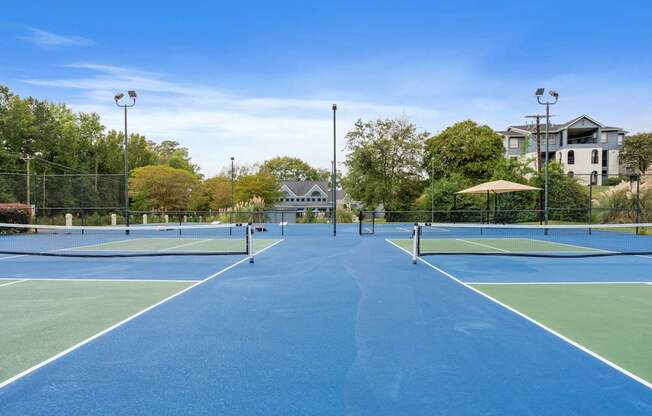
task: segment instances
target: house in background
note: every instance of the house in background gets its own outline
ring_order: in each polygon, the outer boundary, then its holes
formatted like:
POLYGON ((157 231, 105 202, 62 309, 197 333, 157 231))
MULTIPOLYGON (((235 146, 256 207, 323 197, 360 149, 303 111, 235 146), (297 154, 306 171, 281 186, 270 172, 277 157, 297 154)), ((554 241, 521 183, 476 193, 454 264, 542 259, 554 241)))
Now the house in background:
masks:
MULTIPOLYGON (((576 177, 582 182, 600 185, 610 176, 615 176, 626 173, 619 160, 619 155, 627 132, 618 127, 607 126, 586 115, 582 115, 568 122, 560 124, 551 124, 549 131, 549 148, 548 161, 556 160, 562 164, 566 173, 570 176, 576 177)), ((514 125, 501 132, 506 156, 513 158, 524 156, 533 159, 535 164, 537 159, 536 125, 514 125)), ((545 122, 540 125, 541 149, 541 161, 545 164, 545 122)))
MULTIPOLYGON (((328 181, 282 181, 280 190, 281 194, 275 205, 275 210, 284 211, 283 220, 289 222, 295 222, 297 216, 303 215, 308 209, 312 210, 315 214, 330 218, 332 207, 332 195, 328 181)), ((336 195, 336 202, 337 206, 346 206, 353 209, 359 209, 360 204, 350 198, 344 190, 337 190, 336 195)))

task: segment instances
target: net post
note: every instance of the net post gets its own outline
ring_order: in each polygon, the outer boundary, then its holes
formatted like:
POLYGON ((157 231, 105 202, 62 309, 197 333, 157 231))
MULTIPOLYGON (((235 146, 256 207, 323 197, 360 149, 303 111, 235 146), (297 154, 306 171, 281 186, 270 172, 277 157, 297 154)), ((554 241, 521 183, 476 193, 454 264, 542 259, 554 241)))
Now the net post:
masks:
POLYGON ((372 212, 372 229, 371 233, 374 234, 375 234, 375 207, 374 210, 372 212))
POLYGON ((412 256, 412 264, 416 264, 419 253, 418 253, 420 241, 419 242, 420 236, 420 228, 418 224, 415 224, 413 230, 413 235, 412 256))
POLYGON ((246 228, 246 246, 247 252, 249 259, 249 263, 254 263, 253 239, 252 237, 253 235, 252 229, 253 227, 251 223, 249 223, 246 228))

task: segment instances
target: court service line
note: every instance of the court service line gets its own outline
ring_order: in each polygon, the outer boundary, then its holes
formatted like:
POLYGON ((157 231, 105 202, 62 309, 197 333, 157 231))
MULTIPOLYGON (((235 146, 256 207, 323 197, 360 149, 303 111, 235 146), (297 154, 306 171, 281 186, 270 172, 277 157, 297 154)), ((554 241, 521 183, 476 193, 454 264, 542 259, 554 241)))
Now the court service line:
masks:
MULTIPOLYGON (((159 250, 160 251, 165 251, 172 250, 197 244, 208 241, 211 241, 211 239, 200 239, 190 242, 188 242, 170 247, 159 250)), ((234 241, 238 241, 240 240, 236 240, 234 241)))
POLYGON ((489 248, 495 250, 502 251, 500 252, 510 253, 510 251, 505 249, 503 249, 486 244, 481 243, 470 240, 460 239, 458 237, 457 241, 461 241, 466 243, 473 244, 487 248, 489 248))
POLYGON ((6 283, 0 284, 0 287, 4 287, 16 284, 21 283, 27 280, 28 279, 23 279, 19 280, 13 281, 6 283))
POLYGON ((133 279, 115 278, 117 279, 109 278, 36 278, 12 278, 0 278, 0 280, 11 280, 18 279, 22 281, 51 281, 74 282, 144 282, 163 282, 186 283, 192 283, 201 281, 201 279, 133 279))
MULTIPOLYGON (((224 273, 249 260, 249 257, 244 257, 238 261, 222 269, 195 283, 140 311, 78 343, 22 372, 0 383, 0 389, 55 361, 121 326, 136 318, 181 295, 196 287, 205 283, 219 276, 224 273)), ((283 241, 282 239, 269 246, 259 251, 261 253, 266 250, 283 241)))
POLYGON ((527 282, 468 282, 466 283, 472 286, 477 285, 637 285, 635 284, 644 285, 652 285, 652 282, 646 281, 557 281, 545 282, 529 281, 527 282))
MULTIPOLYGON (((451 274, 432 264, 418 256, 419 261, 462 286, 506 309, 562 340, 614 369, 652 390, 652 383, 651 383, 602 356, 598 354, 586 347, 554 330, 510 306, 487 294, 473 287, 451 274)), ((412 256, 410 252, 388 240, 386 241, 403 251, 412 256)))
MULTIPOLYGON (((611 250, 601 249, 595 248, 577 245, 565 243, 554 241, 542 240, 531 238, 523 238, 525 239, 540 242, 544 242, 576 248, 583 249, 581 250, 595 251, 609 253, 619 253, 611 250)), ((652 259, 652 256, 646 255, 633 255, 636 257, 652 259)))

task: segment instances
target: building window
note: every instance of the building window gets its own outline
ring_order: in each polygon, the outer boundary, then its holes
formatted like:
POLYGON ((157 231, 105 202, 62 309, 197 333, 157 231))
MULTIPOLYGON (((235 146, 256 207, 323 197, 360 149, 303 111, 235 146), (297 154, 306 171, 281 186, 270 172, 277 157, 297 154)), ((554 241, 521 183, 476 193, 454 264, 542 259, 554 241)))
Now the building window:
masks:
POLYGON ((509 141, 509 148, 512 149, 517 149, 519 146, 519 140, 516 138, 510 138, 509 141))
POLYGON ((601 132, 601 143, 607 143, 608 141, 608 133, 606 132, 601 132))
POLYGON ((567 174, 568 177, 572 178, 574 177, 574 173, 573 171, 569 171, 567 174))
POLYGON ((591 185, 597 185, 598 180, 598 176, 597 171, 593 171, 591 174, 591 179, 590 177, 591 185))
POLYGON ((594 164, 598 164, 599 160, 598 154, 598 150, 593 149, 591 153, 591 163, 594 164))
POLYGON ((620 133, 619 135, 618 133, 618 139, 617 141, 618 145, 622 145, 623 143, 624 138, 624 134, 620 133))
POLYGON ((573 150, 569 150, 567 156, 567 164, 571 165, 575 163, 574 151, 573 150))

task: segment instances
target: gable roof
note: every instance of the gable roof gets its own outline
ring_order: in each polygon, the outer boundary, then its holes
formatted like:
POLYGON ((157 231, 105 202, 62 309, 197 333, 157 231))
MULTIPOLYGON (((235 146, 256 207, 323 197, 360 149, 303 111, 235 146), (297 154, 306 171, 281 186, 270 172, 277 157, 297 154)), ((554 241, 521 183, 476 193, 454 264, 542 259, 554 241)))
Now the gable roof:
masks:
MULTIPOLYGON (((586 115, 581 115, 569 121, 564 123, 558 124, 551 123, 550 125, 549 132, 558 132, 565 129, 574 124, 578 121, 582 119, 586 119, 590 121, 598 126, 603 130, 607 130, 612 131, 617 130, 619 131, 623 129, 615 127, 606 126, 594 119, 586 115)), ((510 126, 507 130, 508 133, 514 130, 519 131, 525 133, 531 133, 536 131, 536 125, 532 124, 525 125, 518 125, 510 126)), ((545 122, 540 124, 541 133, 545 131, 545 122)))
POLYGON ((329 193, 328 186, 328 181, 283 181, 281 184, 282 187, 285 186, 293 193, 297 196, 301 197, 309 193, 316 187, 320 188, 323 192, 327 194, 329 193))

